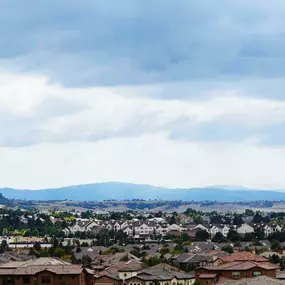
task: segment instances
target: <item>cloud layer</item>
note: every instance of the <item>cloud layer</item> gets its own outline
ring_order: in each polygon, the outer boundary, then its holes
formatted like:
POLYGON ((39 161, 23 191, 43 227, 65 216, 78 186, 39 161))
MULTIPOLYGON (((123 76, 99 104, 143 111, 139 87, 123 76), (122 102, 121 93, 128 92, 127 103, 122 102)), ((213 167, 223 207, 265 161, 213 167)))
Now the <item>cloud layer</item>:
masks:
POLYGON ((88 0, 81 2, 70 0, 44 2, 33 0, 23 3, 4 0, 0 14, 0 28, 2 39, 0 50, 3 65, 18 71, 44 74, 51 80, 69 86, 83 86, 108 85, 206 80, 221 80, 249 78, 270 78, 283 77, 285 72, 284 65, 285 48, 284 31, 285 22, 284 18, 285 6, 281 0, 270 3, 266 0, 256 1, 235 0, 231 1, 222 0, 210 2, 206 0, 199 1, 179 0, 174 2, 161 0, 155 1, 148 0, 96 1, 88 0))
POLYGON ((0 172, 3 176, 0 186, 35 188, 104 181, 125 181, 175 187, 186 187, 221 184, 234 184, 262 188, 285 188, 285 182, 283 178, 285 135, 285 94, 283 90, 285 81, 285 35, 284 3, 280 0, 274 2, 235 0, 202 1, 182 0, 173 1, 127 0, 99 0, 25 1, 3 0, 0 12, 0 172))

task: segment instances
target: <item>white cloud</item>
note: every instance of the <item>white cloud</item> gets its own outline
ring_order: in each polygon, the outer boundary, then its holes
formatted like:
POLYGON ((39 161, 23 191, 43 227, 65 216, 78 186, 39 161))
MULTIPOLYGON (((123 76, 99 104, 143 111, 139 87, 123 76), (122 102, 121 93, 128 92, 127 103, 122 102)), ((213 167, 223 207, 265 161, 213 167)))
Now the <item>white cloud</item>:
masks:
POLYGON ((258 136, 254 132, 262 129, 264 125, 272 126, 283 123, 285 119, 285 105, 284 101, 255 98, 235 88, 217 91, 215 95, 199 100, 159 100, 154 93, 166 90, 170 85, 98 88, 67 88, 48 84, 44 77, 26 77, 2 73, 0 77, 0 129, 1 135, 0 160, 1 186, 24 188, 42 188, 103 181, 123 181, 137 183, 146 183, 171 187, 188 187, 221 184, 235 184, 258 188, 285 187, 283 176, 285 150, 283 146, 275 147, 259 144, 258 136), (191 137, 192 133, 199 132, 205 126, 224 127, 225 123, 232 127, 235 134, 235 127, 249 128, 250 132, 243 135, 239 143, 226 138, 215 140, 216 133, 207 129, 207 138, 191 137), (186 137, 190 133, 190 139, 184 140, 172 139, 169 135, 178 129, 186 137), (143 96, 148 92, 155 96, 143 96))
POLYGON ((172 187, 185 187, 223 184, 236 185, 240 184, 255 188, 285 187, 283 176, 285 150, 253 146, 245 144, 218 144, 214 146, 209 144, 189 143, 178 141, 169 141, 162 133, 138 138, 118 138, 96 142, 82 143, 44 144, 21 148, 0 148, 1 163, 0 161, 1 185, 23 188, 42 188, 103 181, 121 181, 137 183, 144 183, 172 187))

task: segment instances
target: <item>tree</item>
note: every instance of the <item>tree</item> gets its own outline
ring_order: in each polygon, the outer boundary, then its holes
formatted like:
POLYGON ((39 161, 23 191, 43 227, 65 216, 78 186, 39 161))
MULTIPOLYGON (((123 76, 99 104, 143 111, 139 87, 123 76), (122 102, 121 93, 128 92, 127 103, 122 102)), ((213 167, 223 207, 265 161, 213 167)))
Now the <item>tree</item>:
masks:
POLYGON ((221 250, 226 252, 230 254, 232 254, 234 251, 233 247, 229 245, 227 246, 222 247, 222 249, 221 250))
POLYGON ((225 241, 226 240, 224 236, 223 236, 221 232, 217 232, 213 238, 212 241, 215 242, 216 242, 220 243, 225 241))
POLYGON ((276 240, 272 242, 271 245, 271 250, 274 251, 279 252, 281 250, 281 246, 279 241, 276 240))
POLYGON ((272 242, 276 240, 280 242, 284 242, 285 240, 285 232, 277 232, 273 233, 267 237, 268 240, 272 242))
POLYGON ((90 267, 91 265, 92 260, 90 256, 86 255, 83 255, 82 260, 82 265, 85 267, 90 267))
POLYGON ((169 224, 175 224, 176 223, 176 219, 174 215, 172 215, 169 221, 169 224))
POLYGON ((34 229, 31 234, 33 234, 31 235, 36 237, 39 236, 39 232, 38 229, 34 229))
POLYGON ((190 241, 190 238, 188 234, 186 233, 182 233, 181 236, 181 241, 184 242, 190 241))
POLYGON ((241 236, 235 231, 231 229, 228 233, 227 238, 229 240, 234 243, 239 241, 241 240, 241 236))
POLYGON ((28 255, 35 255, 35 249, 34 248, 30 248, 28 255))
POLYGON ((263 219, 261 214, 259 213, 261 212, 256 212, 256 213, 253 218, 252 222, 255 223, 261 223, 263 219))
POLYGON ((1 245, 1 246, 5 251, 7 247, 7 245, 8 245, 6 240, 2 240, 1 245))
POLYGON ((245 215, 248 216, 254 216, 255 212, 254 211, 250 209, 246 209, 245 211, 245 215))
POLYGON ((203 219, 201 215, 195 215, 193 218, 194 223, 197 224, 203 224, 203 219))
POLYGON ((160 285, 160 283, 156 278, 153 283, 155 285, 160 285))
POLYGON ((191 208, 187 208, 187 210, 183 213, 186 215, 190 215, 197 214, 197 211, 196 210, 191 208))
POLYGON ((54 256, 56 257, 60 257, 59 258, 63 256, 65 253, 64 249, 62 248, 56 248, 54 252, 54 256))
POLYGON ((41 250, 39 256, 42 257, 49 257, 49 252, 46 250, 41 250))
POLYGON ((196 232, 195 239, 197 241, 205 241, 209 239, 209 233, 205 230, 200 230, 196 232))
POLYGON ((255 240, 256 237, 255 236, 253 233, 246 233, 244 237, 241 239, 246 242, 250 242, 254 240, 255 240))
POLYGON ((279 264, 281 272, 282 270, 283 272, 285 268, 284 259, 281 259, 279 264))
POLYGON ((137 257, 140 257, 141 255, 140 251, 138 249, 134 249, 130 251, 130 255, 131 254, 137 257))
POLYGON ((264 240, 265 238, 265 234, 262 228, 258 227, 260 228, 257 228, 256 233, 255 231, 256 237, 259 241, 260 240, 264 240))
POLYGON ((242 225, 244 223, 242 219, 241 215, 235 215, 233 221, 233 225, 242 225))
POLYGON ((36 242, 33 247, 34 247, 35 250, 39 252, 41 251, 41 246, 39 242, 36 242))
POLYGON ((278 264, 280 261, 280 259, 278 255, 276 254, 272 254, 274 255, 270 256, 270 262, 274 264, 278 264))

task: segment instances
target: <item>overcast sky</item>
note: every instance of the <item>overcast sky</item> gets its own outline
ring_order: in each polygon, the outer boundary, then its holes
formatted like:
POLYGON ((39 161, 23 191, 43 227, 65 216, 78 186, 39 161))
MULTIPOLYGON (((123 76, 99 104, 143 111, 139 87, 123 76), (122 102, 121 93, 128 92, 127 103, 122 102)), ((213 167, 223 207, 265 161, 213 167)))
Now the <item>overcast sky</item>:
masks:
POLYGON ((25 1, 1 0, 0 16, 0 187, 29 188, 33 189, 109 181, 118 181, 149 184, 170 187, 190 187, 210 185, 242 185, 250 188, 269 189, 285 189, 285 0, 215 0, 168 0, 51 0, 47 1, 31 0, 25 1))

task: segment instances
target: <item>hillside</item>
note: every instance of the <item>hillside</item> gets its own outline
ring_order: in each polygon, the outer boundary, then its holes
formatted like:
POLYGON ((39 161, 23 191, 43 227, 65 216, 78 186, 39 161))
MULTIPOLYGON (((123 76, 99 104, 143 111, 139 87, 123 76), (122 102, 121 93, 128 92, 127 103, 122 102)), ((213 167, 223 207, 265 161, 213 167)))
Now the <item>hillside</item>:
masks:
POLYGON ((53 189, 33 190, 20 190, 8 188, 0 188, 0 192, 6 197, 10 199, 43 200, 62 200, 95 201, 93 200, 101 201, 111 199, 121 200, 128 199, 158 199, 169 200, 200 201, 206 200, 211 201, 219 200, 220 201, 237 201, 270 200, 285 200, 285 192, 254 190, 229 190, 214 188, 213 187, 205 188, 175 189, 171 189, 146 185, 110 182, 111 183, 101 183, 73 186, 53 189))

